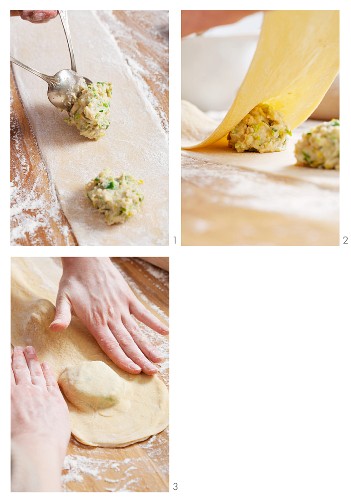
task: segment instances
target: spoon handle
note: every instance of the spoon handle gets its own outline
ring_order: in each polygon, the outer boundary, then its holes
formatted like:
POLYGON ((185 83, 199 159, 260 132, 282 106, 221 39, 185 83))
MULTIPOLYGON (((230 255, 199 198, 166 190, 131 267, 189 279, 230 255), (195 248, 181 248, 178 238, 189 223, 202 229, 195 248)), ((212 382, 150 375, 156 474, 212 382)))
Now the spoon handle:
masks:
POLYGON ((61 21, 65 34, 67 42, 70 55, 71 63, 71 67, 72 71, 77 72, 72 42, 71 38, 69 25, 67 11, 61 10, 59 10, 59 13, 61 21))
POLYGON ((24 69, 25 69, 44 80, 45 81, 49 84, 55 84, 56 79, 55 81, 54 77, 41 73, 34 69, 28 66, 11 56, 10 59, 12 63, 16 64, 24 69))

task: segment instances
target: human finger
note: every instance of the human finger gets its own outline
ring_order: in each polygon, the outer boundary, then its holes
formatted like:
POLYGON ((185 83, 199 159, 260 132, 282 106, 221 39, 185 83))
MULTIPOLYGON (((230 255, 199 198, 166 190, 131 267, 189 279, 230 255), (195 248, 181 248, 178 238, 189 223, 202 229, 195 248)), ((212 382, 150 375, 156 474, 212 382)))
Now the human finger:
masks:
POLYGON ((109 326, 111 331, 126 355, 135 363, 141 368, 144 373, 151 375, 157 372, 157 368, 147 359, 143 353, 139 348, 127 330, 121 322, 117 322, 115 323, 109 322, 109 326))
POLYGON ((49 364, 45 362, 41 363, 41 368, 44 376, 45 382, 45 384, 48 390, 59 390, 59 388, 58 384, 49 364))
POLYGON ((30 374, 32 384, 38 386, 45 387, 46 385, 45 378, 42 371, 41 366, 38 360, 35 350, 32 346, 28 346, 23 350, 24 354, 30 374))
POLYGON ((32 23, 44 23, 56 17, 58 13, 58 11, 52 10, 51 11, 47 10, 48 11, 40 10, 22 10, 21 14, 20 14, 22 19, 29 21, 32 23))
POLYGON ((14 349, 12 359, 12 367, 15 379, 17 385, 27 384, 31 384, 31 379, 29 369, 26 360, 24 356, 22 347, 16 346, 14 349))
POLYGON ((71 321, 71 304, 68 298, 64 294, 59 291, 57 298, 55 315, 54 319, 50 325, 50 330, 57 332, 64 330, 68 327, 71 321))
POLYGON ((168 327, 166 326, 157 318, 143 305, 137 300, 134 300, 130 305, 130 311, 137 319, 157 332, 164 335, 168 334, 168 327))
POLYGON ((119 344, 117 340, 108 327, 107 326, 95 329, 91 329, 91 332, 95 338, 101 348, 105 353, 118 367, 127 372, 133 374, 137 374, 141 372, 141 367, 136 364, 126 355, 124 351, 119 344))
POLYGON ((162 361, 163 357, 161 353, 158 348, 152 345, 142 333, 139 328, 137 324, 131 316, 128 318, 122 318, 123 323, 126 328, 139 348, 147 358, 151 361, 156 363, 162 361))

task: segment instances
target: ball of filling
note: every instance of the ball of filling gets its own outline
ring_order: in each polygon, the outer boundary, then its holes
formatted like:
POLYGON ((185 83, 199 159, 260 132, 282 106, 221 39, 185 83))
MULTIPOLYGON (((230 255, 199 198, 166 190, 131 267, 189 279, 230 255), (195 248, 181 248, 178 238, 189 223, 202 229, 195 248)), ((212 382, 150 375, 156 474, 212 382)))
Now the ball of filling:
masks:
POLYGON ((259 104, 252 109, 234 128, 227 136, 229 146, 239 153, 246 152, 257 152, 261 153, 281 151, 285 149, 288 135, 291 136, 291 132, 285 123, 282 115, 271 106, 267 104, 259 104))
POLYGON ((339 120, 334 119, 329 122, 325 122, 313 128, 306 133, 305 132, 295 146, 295 154, 298 166, 299 165, 307 166, 315 168, 334 169, 339 170, 340 140, 340 124, 339 120))
POLYGON ((81 135, 91 139, 96 140, 105 135, 106 130, 110 124, 109 118, 110 110, 110 99, 112 95, 112 83, 100 82, 87 85, 83 81, 71 108, 69 112, 69 117, 64 120, 70 125, 76 126, 81 135))
POLYGON ((105 409, 117 404, 124 398, 125 385, 125 381, 113 370, 108 365, 101 361, 88 361, 74 366, 70 366, 65 369, 59 377, 58 382, 66 398, 73 404, 79 408, 105 409))
POLYGON ((120 177, 114 177, 112 172, 108 168, 100 173, 97 177, 90 181, 85 187, 86 193, 95 208, 104 214, 106 223, 109 225, 123 223, 140 211, 144 196, 140 189, 140 185, 144 181, 135 179, 133 176, 123 173, 120 177))

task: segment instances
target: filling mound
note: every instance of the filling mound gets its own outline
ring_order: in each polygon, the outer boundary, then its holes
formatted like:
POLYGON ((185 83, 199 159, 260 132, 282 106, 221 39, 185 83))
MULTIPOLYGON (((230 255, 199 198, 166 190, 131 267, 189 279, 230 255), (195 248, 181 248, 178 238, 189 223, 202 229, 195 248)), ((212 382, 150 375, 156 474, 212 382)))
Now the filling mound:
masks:
POLYGON ((91 139, 96 140, 105 135, 106 130, 110 124, 109 118, 110 108, 110 99, 112 95, 112 83, 100 82, 87 85, 84 82, 81 86, 77 95, 69 112, 69 117, 64 120, 70 125, 76 126, 81 135, 91 139))
POLYGON ((264 153, 281 151, 285 149, 288 135, 291 136, 291 132, 285 123, 282 115, 271 106, 267 104, 259 104, 252 109, 229 133, 227 137, 229 146, 239 153, 246 152, 255 152, 264 153))
POLYGON ((140 211, 144 197, 140 189, 140 185, 144 181, 135 179, 133 176, 123 173, 120 177, 114 177, 112 172, 107 169, 100 173, 97 177, 90 181, 85 187, 86 194, 91 201, 94 207, 100 212, 104 214, 106 223, 109 225, 123 223, 140 211))
POLYGON ((334 169, 339 170, 340 142, 340 124, 339 120, 334 119, 329 122, 325 122, 313 128, 308 132, 303 134, 301 139, 295 144, 295 154, 298 165, 307 166, 315 168, 334 169))

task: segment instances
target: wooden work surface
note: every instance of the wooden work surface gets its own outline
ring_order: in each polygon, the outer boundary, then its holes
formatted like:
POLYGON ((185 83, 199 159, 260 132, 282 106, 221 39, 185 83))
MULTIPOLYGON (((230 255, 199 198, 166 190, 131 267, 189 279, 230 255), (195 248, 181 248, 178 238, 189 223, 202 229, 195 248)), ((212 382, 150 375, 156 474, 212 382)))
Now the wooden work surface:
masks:
MULTIPOLYGON (((85 446, 72 438, 69 445, 62 478, 64 491, 80 491, 84 492, 109 491, 168 491, 168 429, 156 435, 143 442, 120 448, 115 449, 85 446)), ((151 311, 163 321, 168 315, 168 272, 160 269, 139 259, 119 258, 116 261, 129 284, 138 297, 145 305, 152 304, 151 311)), ((160 367, 160 375, 168 386, 168 368, 165 361, 160 367)), ((155 333, 153 340, 164 352, 165 338, 155 333), (159 346, 162 341, 163 347, 159 346)))
MULTIPOLYGON (((297 178, 272 175, 269 171, 265 172, 252 170, 219 162, 210 152, 200 154, 183 152, 182 159, 182 245, 339 245, 338 198, 338 187, 319 185, 297 178)), ((325 171, 325 177, 330 176, 334 182, 339 173, 325 171)))
MULTIPOLYGON (((46 166, 43 161, 37 142, 25 113, 22 101, 17 89, 13 74, 11 74, 11 172, 12 191, 11 212, 11 245, 39 246, 78 245, 75 236, 62 210, 54 188, 50 182, 46 166)), ((133 61, 137 70, 136 78, 143 80, 143 89, 157 111, 164 128, 168 128, 168 77, 168 30, 165 25, 165 14, 158 11, 112 11, 118 23, 118 28, 114 35, 127 62, 133 61), (158 72, 151 72, 148 67, 151 61, 158 67, 158 72)), ((106 20, 102 14, 101 21, 106 20)))

